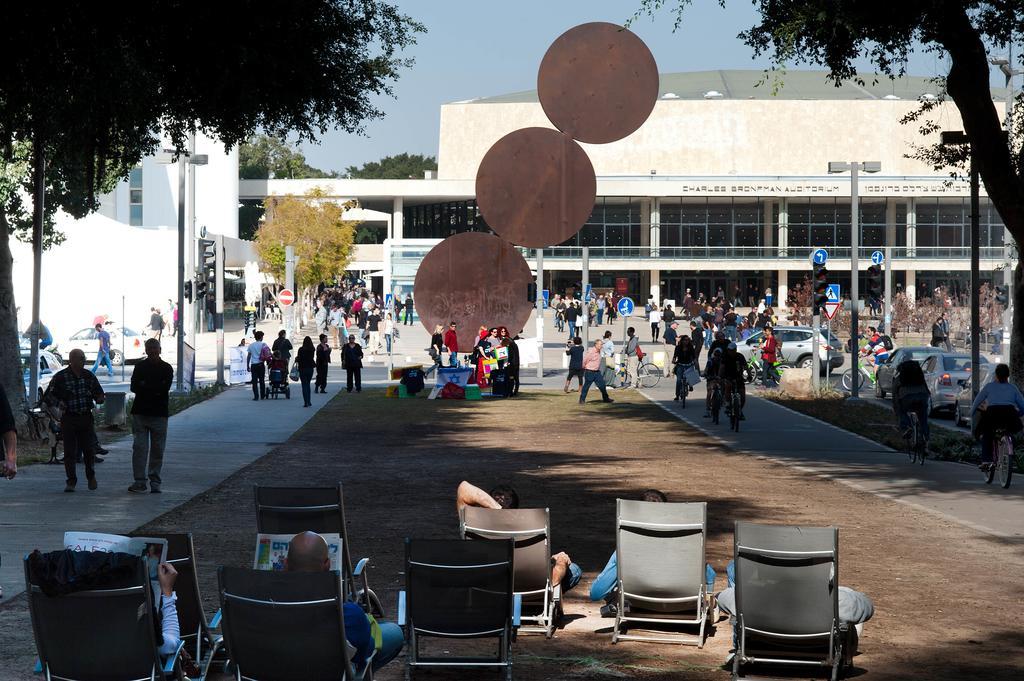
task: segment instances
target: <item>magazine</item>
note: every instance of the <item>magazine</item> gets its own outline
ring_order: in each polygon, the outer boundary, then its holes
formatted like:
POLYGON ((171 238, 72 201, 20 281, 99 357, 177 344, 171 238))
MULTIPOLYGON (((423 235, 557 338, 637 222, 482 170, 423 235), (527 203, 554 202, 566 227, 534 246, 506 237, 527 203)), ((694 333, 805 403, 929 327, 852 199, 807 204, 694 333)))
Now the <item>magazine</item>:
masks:
POLYGON ((121 552, 156 559, 158 563, 167 561, 167 540, 159 538, 135 537, 92 532, 75 532, 69 531, 64 534, 64 547, 73 551, 84 551, 121 552))
MULTIPOLYGON (((262 533, 257 535, 257 539, 253 565, 253 569, 264 570, 283 571, 287 569, 287 558, 289 543, 295 534, 272 534, 262 533)), ((331 570, 340 571, 341 567, 341 542, 340 535, 336 533, 320 533, 328 545, 331 570)))

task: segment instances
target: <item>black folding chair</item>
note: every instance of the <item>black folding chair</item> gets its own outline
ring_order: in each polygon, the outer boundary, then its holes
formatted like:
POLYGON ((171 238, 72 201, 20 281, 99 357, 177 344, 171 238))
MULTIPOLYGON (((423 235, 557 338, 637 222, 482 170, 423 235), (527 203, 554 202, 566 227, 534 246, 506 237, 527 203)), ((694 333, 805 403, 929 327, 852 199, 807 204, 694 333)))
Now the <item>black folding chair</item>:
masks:
POLYGON ((86 588, 62 595, 45 595, 41 577, 33 572, 29 555, 24 560, 27 597, 34 636, 39 657, 35 669, 48 680, 73 681, 136 681, 181 678, 177 657, 183 644, 164 662, 158 653, 153 599, 146 562, 142 558, 123 554, 107 554, 109 566, 127 566, 121 575, 107 578, 102 587, 86 588))
POLYGON ((221 566, 218 571, 224 637, 234 668, 236 680, 257 681, 352 681, 358 679, 372 679, 372 655, 358 671, 353 664, 345 634, 343 608, 346 601, 339 573, 332 571, 315 573, 262 571, 221 566))
POLYGON ((486 541, 406 539, 406 589, 399 594, 399 624, 404 626, 408 645, 406 677, 411 677, 413 669, 421 667, 476 667, 503 668, 509 681, 512 677, 511 646, 515 629, 519 624, 521 598, 513 593, 513 563, 514 543, 511 539, 486 541), (463 640, 497 638, 498 648, 494 656, 424 656, 419 653, 420 640, 427 637, 463 640))

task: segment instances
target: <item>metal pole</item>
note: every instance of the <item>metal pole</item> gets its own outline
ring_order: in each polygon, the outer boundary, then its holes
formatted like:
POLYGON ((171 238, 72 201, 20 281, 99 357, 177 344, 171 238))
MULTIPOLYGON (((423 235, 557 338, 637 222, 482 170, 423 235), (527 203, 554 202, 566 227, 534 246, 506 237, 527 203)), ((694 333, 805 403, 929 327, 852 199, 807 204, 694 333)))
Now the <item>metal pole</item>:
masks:
POLYGON ((850 399, 858 400, 860 376, 859 371, 859 345, 857 341, 857 337, 859 322, 859 264, 858 260, 860 240, 859 229, 859 212, 858 181, 859 162, 850 162, 851 176, 851 362, 852 374, 850 399))
MULTIPOLYGON (((197 272, 196 261, 195 214, 195 176, 196 168, 192 161, 195 156, 195 134, 193 130, 188 139, 188 154, 186 171, 187 176, 186 211, 186 271, 190 279, 195 280, 197 272)), ((198 339, 202 328, 199 317, 205 306, 201 304, 195 293, 195 284, 193 301, 186 301, 187 315, 180 315, 179 319, 188 320, 187 326, 193 333, 194 342, 198 347, 198 339)), ((182 328, 187 325, 182 320, 182 328)))
POLYGON ((979 269, 980 247, 980 232, 979 217, 980 209, 979 186, 979 177, 974 158, 974 148, 971 144, 970 188, 971 192, 971 308, 971 326, 970 330, 972 367, 971 375, 972 397, 976 397, 980 389, 980 290, 980 274, 979 269))
MULTIPOLYGON (((1009 230, 1004 227, 1004 257, 1005 265, 1004 269, 1003 282, 1007 289, 1007 302, 1003 316, 1003 331, 1001 341, 1001 346, 1003 350, 1003 362, 1011 366, 1011 343, 1013 323, 1013 303, 1015 295, 1015 269, 1012 257, 1013 250, 1009 243, 1012 238, 1009 230)), ((1008 42, 1008 70, 1006 74, 1006 86, 1007 92, 1006 101, 1005 128, 1008 134, 1008 141, 1012 132, 1012 116, 1014 101, 1014 87, 1013 32, 1008 42)), ((973 388, 974 394, 977 395, 977 389, 973 388)))
POLYGON ((125 382, 125 369, 126 363, 125 356, 126 358, 125 349, 125 335, 123 328, 125 321, 126 310, 125 297, 126 296, 122 295, 122 313, 121 318, 122 322, 121 343, 122 356, 121 367, 121 381, 125 382))
POLYGON ((286 310, 282 310, 282 316, 289 339, 293 330, 293 326, 294 312, 292 308, 298 303, 298 297, 295 293, 294 286, 294 277, 295 263, 294 248, 291 246, 285 246, 285 288, 289 290, 293 293, 293 302, 291 307, 286 310))
POLYGON ((582 281, 583 295, 581 320, 582 326, 581 336, 584 348, 589 347, 589 321, 588 317, 589 303, 587 299, 587 290, 589 282, 589 247, 585 245, 582 249, 582 281))
POLYGON ((819 355, 820 341, 820 330, 821 326, 820 312, 815 306, 812 318, 812 367, 811 386, 816 393, 820 387, 820 359, 819 355))
POLYGON ((216 334, 216 365, 217 369, 216 380, 217 385, 226 385, 224 374, 225 370, 224 306, 224 237, 220 233, 214 236, 216 252, 215 267, 215 318, 214 322, 216 334))
POLYGON ((34 202, 33 225, 33 286, 30 337, 29 405, 34 404, 38 396, 39 382, 39 341, 41 333, 40 312, 42 243, 44 220, 45 188, 45 161, 42 144, 37 133, 33 139, 34 175, 34 202))
POLYGON ((187 320, 184 315, 185 310, 184 301, 184 286, 186 278, 186 216, 185 212, 186 186, 186 168, 189 158, 183 154, 178 159, 178 265, 177 300, 178 322, 176 332, 176 392, 184 392, 184 365, 183 361, 184 351, 184 330, 187 325, 187 320))
POLYGON ((885 333, 892 337, 894 331, 890 328, 892 321, 892 306, 893 276, 891 254, 891 246, 886 246, 884 252, 885 256, 884 267, 884 310, 883 317, 885 333))
POLYGON ((536 251, 536 320, 537 336, 539 359, 537 367, 537 378, 542 380, 544 375, 544 312, 543 289, 544 285, 543 264, 543 249, 539 247, 536 251))

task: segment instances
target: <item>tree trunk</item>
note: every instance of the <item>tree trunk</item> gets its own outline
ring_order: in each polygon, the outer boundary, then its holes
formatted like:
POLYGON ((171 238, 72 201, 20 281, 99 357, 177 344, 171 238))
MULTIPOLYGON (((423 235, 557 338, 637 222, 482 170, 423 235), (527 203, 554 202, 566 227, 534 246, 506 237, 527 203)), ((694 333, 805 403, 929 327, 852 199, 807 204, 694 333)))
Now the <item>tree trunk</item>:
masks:
POLYGON ((25 386, 22 373, 22 363, 19 343, 20 337, 13 283, 13 258, 10 248, 9 226, 5 215, 0 211, 0 385, 8 397, 19 431, 23 431, 27 420, 26 407, 25 386))
POLYGON ((1012 327, 1009 337, 1011 380, 1019 387, 1024 389, 1024 266, 1019 260, 1013 272, 1013 281, 1009 287, 1009 294, 1011 298, 1013 307, 1012 312, 1012 327))

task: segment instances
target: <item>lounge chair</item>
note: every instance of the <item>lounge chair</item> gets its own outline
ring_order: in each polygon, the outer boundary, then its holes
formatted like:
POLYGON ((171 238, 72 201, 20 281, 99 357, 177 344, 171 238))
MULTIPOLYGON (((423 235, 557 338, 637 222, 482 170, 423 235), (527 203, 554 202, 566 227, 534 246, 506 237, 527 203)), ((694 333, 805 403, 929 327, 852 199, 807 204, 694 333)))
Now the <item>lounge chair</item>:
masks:
POLYGON ((737 650, 733 660, 733 678, 738 679, 745 664, 775 664, 811 666, 830 669, 833 681, 842 674, 844 645, 850 634, 845 627, 841 628, 838 613, 838 529, 833 527, 803 527, 736 522, 735 531, 735 630, 737 650))
POLYGON ((219 632, 219 613, 212 621, 206 619, 197 573, 197 564, 192 533, 156 533, 146 532, 129 535, 162 539, 167 541, 167 562, 173 566, 178 574, 175 584, 175 590, 177 597, 176 606, 180 630, 180 638, 185 643, 185 648, 197 663, 203 666, 205 676, 214 657, 223 645, 223 637, 219 632))
POLYGON ((157 651, 157 627, 154 612, 154 603, 146 562, 139 557, 117 553, 91 557, 105 562, 101 565, 94 563, 94 574, 111 571, 116 575, 99 581, 103 586, 83 587, 62 595, 47 595, 44 590, 51 590, 52 582, 33 568, 30 556, 25 557, 25 575, 29 609, 38 655, 35 671, 48 679, 87 681, 130 681, 176 679, 182 678, 178 658, 182 645, 164 662, 157 651))
POLYGON ((460 531, 463 539, 513 539, 515 543, 514 564, 514 592, 522 598, 524 611, 520 618, 532 624, 520 626, 519 633, 542 633, 551 639, 556 628, 561 608, 560 586, 551 584, 551 551, 548 509, 489 509, 477 507, 465 507, 462 514, 460 531))
POLYGON ((520 598, 513 593, 513 541, 410 540, 406 539, 406 589, 399 594, 399 624, 405 627, 407 643, 406 678, 410 679, 414 669, 421 667, 483 667, 504 669, 507 681, 512 679, 511 643, 519 620, 520 598), (430 637, 462 640, 492 638, 499 639, 496 655, 467 657, 421 655, 419 647, 422 638, 430 637))
POLYGON ((260 571, 222 566, 218 571, 224 637, 237 681, 290 681, 297 678, 306 681, 352 681, 358 679, 372 679, 372 656, 359 671, 354 667, 345 634, 343 608, 345 597, 339 573, 332 571, 316 573, 260 571))
POLYGON ((379 616, 383 614, 381 605, 375 594, 368 587, 360 588, 360 581, 366 583, 365 568, 368 561, 365 557, 355 566, 352 561, 346 523, 342 487, 340 483, 334 487, 277 487, 254 485, 254 491, 257 519, 257 532, 273 534, 296 534, 307 530, 322 534, 333 533, 341 536, 341 566, 345 588, 351 600, 362 603, 368 607, 373 614, 379 616))
POLYGON ((709 611, 705 569, 706 503, 660 503, 617 499, 617 550, 618 602, 612 641, 632 640, 687 644, 703 647, 709 611), (661 629, 671 625, 695 625, 700 628, 697 637, 664 633, 657 635, 624 634, 630 623, 657 624, 661 629))

